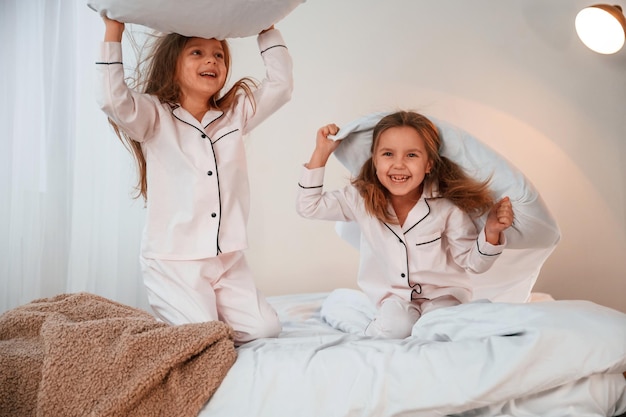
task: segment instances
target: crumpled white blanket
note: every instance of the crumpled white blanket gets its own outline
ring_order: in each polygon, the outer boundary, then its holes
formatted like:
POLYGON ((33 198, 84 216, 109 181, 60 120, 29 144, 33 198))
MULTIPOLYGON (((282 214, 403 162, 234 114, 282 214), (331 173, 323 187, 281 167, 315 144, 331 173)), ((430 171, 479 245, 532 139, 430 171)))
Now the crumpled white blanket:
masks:
POLYGON ((305 294, 269 298, 279 313, 284 329, 279 338, 258 340, 238 348, 238 359, 199 417, 251 416, 352 417, 410 416, 414 417, 459 416, 512 417, 611 416, 626 412, 626 381, 622 374, 626 369, 626 314, 587 301, 555 301, 521 304, 479 302, 435 310, 426 314, 416 323, 411 337, 401 340, 373 339, 335 329, 322 320, 321 314, 348 312, 332 325, 359 331, 373 310, 370 305, 354 303, 358 293, 353 290, 339 290, 330 294, 305 294))

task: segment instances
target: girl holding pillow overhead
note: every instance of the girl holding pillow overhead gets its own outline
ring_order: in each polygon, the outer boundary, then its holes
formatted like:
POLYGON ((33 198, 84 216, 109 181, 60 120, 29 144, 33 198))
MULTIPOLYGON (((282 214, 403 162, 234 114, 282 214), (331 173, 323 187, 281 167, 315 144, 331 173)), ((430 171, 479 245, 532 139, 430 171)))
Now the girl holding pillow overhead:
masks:
POLYGON ((384 116, 374 128, 371 155, 351 184, 340 190, 323 192, 324 166, 341 141, 328 138, 340 130, 334 123, 318 129, 315 149, 301 176, 297 201, 297 211, 302 217, 329 220, 357 222, 361 231, 360 251, 361 255, 358 282, 360 288, 377 307, 377 312, 365 331, 366 335, 389 338, 403 338, 409 336, 413 326, 420 316, 434 309, 468 302, 473 295, 468 274, 484 272, 494 263, 506 244, 503 231, 512 225, 514 216, 510 200, 506 197, 497 202, 493 201, 486 182, 479 182, 466 175, 461 167, 439 154, 442 142, 436 126, 427 118, 417 113, 402 111, 384 116), (489 213, 483 230, 478 231, 471 218, 489 213))
POLYGON ((243 136, 290 100, 292 89, 292 61, 280 32, 272 27, 260 33, 257 40, 266 69, 266 78, 258 85, 248 78, 239 79, 228 91, 223 91, 230 69, 230 56, 227 41, 170 34, 162 36, 154 46, 139 92, 127 86, 122 61, 121 42, 124 29, 123 23, 104 17, 105 35, 97 68, 100 76, 100 104, 121 139, 135 157, 139 173, 138 192, 146 200, 147 214, 141 248, 141 264, 150 304, 156 315, 165 322, 176 324, 221 320, 233 327, 235 342, 239 344, 259 338, 277 336, 282 329, 276 313, 257 289, 243 253, 247 246, 246 232, 249 209, 249 187, 243 136))

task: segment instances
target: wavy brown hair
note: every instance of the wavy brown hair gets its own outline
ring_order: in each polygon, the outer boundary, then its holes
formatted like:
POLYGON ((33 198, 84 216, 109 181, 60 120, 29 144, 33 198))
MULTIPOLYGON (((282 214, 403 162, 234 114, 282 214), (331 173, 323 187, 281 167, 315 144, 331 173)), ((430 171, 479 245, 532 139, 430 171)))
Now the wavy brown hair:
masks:
MULTIPOLYGON (((139 91, 156 96, 161 102, 175 106, 180 99, 180 87, 176 80, 177 63, 180 55, 186 44, 192 38, 175 33, 155 37, 150 55, 140 60, 136 70, 136 81, 133 87, 139 91)), ((122 131, 110 118, 109 122, 124 145, 131 153, 136 163, 138 181, 135 187, 136 191, 135 198, 141 196, 147 202, 147 188, 146 161, 141 148, 141 144, 122 131)), ((252 78, 244 77, 235 82, 231 88, 221 97, 220 90, 208 99, 209 107, 224 110, 232 105, 237 95, 242 92, 250 99, 254 108, 255 104, 251 89, 256 88, 257 84, 252 78)), ((224 60, 227 71, 227 80, 231 67, 231 54, 227 40, 219 40, 224 51, 224 60)))
MULTIPOLYGON (((470 177, 459 165, 440 154, 442 142, 438 129, 431 120, 418 113, 409 111, 398 111, 382 118, 373 129, 373 138, 370 153, 375 154, 381 134, 388 129, 395 127, 409 127, 414 129, 424 141, 428 157, 433 164, 429 174, 425 178, 423 184, 423 190, 430 190, 436 185, 441 196, 448 199, 465 212, 476 217, 488 212, 495 202, 488 187, 489 179, 482 182, 470 177)), ((393 223, 398 223, 397 219, 389 210, 389 192, 380 182, 376 174, 376 169, 372 156, 363 165, 358 175, 352 181, 353 186, 357 189, 364 200, 365 207, 368 213, 384 222, 393 223)))

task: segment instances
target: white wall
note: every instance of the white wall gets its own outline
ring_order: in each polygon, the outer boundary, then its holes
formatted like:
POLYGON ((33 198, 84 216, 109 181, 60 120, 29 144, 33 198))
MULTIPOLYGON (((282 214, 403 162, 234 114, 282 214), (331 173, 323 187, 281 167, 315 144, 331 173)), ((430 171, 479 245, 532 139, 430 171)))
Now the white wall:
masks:
MULTIPOLYGON (((301 164, 309 158, 317 127, 329 122, 345 123, 366 113, 403 108, 416 110, 450 121, 476 135, 519 167, 537 187, 562 229, 562 241, 545 265, 535 289, 562 299, 588 299, 626 312, 626 121, 626 49, 613 56, 598 55, 585 48, 576 37, 573 24, 576 13, 591 2, 584 0, 438 0, 429 2, 410 0, 309 0, 276 25, 283 32, 294 59, 296 87, 292 101, 250 135, 249 152, 252 193, 249 260, 262 290, 269 295, 306 291, 325 291, 342 286, 355 287, 358 253, 335 235, 332 223, 300 219, 293 208, 301 164)), ((233 40, 235 78, 244 75, 263 76, 254 38, 233 40)), ((327 173, 327 188, 339 187, 347 181, 348 173, 332 158, 327 173)), ((614 2, 626 9, 624 0, 614 2)))

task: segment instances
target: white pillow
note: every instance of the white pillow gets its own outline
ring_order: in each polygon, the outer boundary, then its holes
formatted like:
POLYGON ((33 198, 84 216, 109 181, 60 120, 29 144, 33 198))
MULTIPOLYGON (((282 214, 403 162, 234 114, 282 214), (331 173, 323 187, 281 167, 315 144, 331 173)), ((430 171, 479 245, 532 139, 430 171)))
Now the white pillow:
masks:
MULTIPOLYGON (((557 224, 535 187, 522 173, 503 157, 468 133, 444 121, 428 116, 439 129, 442 139, 441 153, 464 168, 468 174, 479 180, 485 180, 492 176, 490 186, 495 199, 499 199, 508 195, 512 201, 515 217, 514 225, 505 231, 508 246, 493 267, 485 273, 473 277, 475 299, 487 298, 496 301, 524 302, 530 300, 530 294, 543 264, 560 239, 560 231, 557 224)), ((369 158, 373 128, 380 119, 390 113, 374 113, 358 119, 342 127, 334 139, 343 139, 334 154, 337 158, 353 175, 357 175, 364 162, 369 158)), ((357 223, 340 223, 335 227, 340 235, 358 249, 360 234, 357 223)), ((480 229, 484 226, 486 215, 475 220, 476 227, 480 229)))
POLYGON ((139 24, 164 33, 174 32, 187 36, 222 39, 240 37, 245 37, 255 35, 279 21, 306 0, 124 0, 88 0, 87 5, 100 14, 121 22, 139 24))

